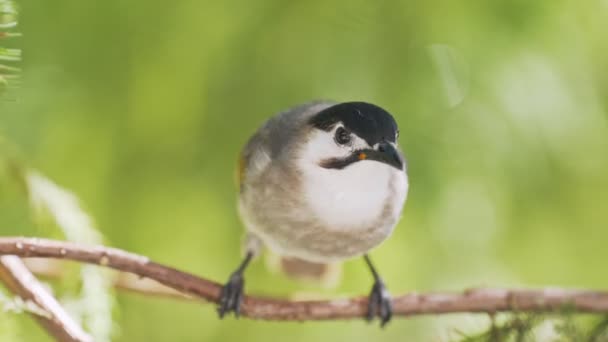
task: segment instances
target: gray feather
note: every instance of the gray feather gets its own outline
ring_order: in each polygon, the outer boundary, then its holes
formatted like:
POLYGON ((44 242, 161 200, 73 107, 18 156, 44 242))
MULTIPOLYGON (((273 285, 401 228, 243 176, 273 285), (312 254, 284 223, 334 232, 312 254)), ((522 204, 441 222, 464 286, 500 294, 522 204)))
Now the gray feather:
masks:
POLYGON ((287 157, 288 153, 295 148, 294 143, 297 139, 296 138, 304 134, 303 129, 308 126, 302 123, 307 120, 316 113, 332 105, 332 102, 315 101, 292 108, 280 113, 266 121, 252 136, 243 149, 241 155, 244 165, 244 177, 247 181, 242 183, 246 185, 249 182, 254 181, 260 174, 264 173, 271 162, 279 162, 287 157))

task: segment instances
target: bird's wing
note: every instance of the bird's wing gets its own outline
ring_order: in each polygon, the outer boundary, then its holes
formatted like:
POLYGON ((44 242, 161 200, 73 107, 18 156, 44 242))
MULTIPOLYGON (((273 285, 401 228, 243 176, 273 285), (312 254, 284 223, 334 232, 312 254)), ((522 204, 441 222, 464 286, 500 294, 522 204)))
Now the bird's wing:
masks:
POLYGON ((242 191, 245 179, 254 177, 262 173, 269 165, 271 161, 270 146, 270 133, 269 121, 267 121, 249 140, 241 152, 238 165, 237 177, 239 187, 242 191))

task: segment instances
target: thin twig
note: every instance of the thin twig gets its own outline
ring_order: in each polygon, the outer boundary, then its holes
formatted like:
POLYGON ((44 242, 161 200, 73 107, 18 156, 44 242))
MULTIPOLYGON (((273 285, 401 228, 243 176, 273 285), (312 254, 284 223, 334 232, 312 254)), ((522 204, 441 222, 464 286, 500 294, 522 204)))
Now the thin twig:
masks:
MULTIPOLYGON (((468 290, 463 293, 446 293, 408 294, 396 297, 393 301, 394 315, 402 316, 472 312, 483 313, 491 313, 508 311, 525 312, 553 312, 561 310, 591 313, 608 313, 608 291, 574 290, 550 288, 537 290, 517 289, 482 289, 468 290)), ((155 280, 178 291, 205 299, 212 302, 217 302, 220 294, 221 284, 151 261, 146 257, 113 248, 98 246, 85 246, 72 243, 36 238, 0 238, 0 254, 11 254, 23 257, 38 257, 66 259, 105 266, 155 280)), ((255 319, 280 320, 319 320, 360 318, 365 316, 367 308, 367 298, 363 297, 325 301, 293 301, 247 296, 244 300, 241 315, 255 319)))
MULTIPOLYGON (((134 274, 128 273, 119 273, 113 276, 114 286, 116 289, 146 296, 165 297, 172 299, 192 300, 196 298, 190 295, 185 294, 164 285, 152 279, 140 277, 134 274)), ((23 261, 28 269, 37 276, 50 280, 62 278, 65 274, 63 265, 66 261, 52 259, 36 258, 23 259, 23 261)))
POLYGON ((33 314, 33 316, 46 331, 58 341, 65 342, 87 342, 92 341, 92 337, 85 332, 67 313, 58 302, 32 274, 18 257, 10 255, 0 256, 0 278, 9 289, 25 301, 30 301, 35 304, 44 311, 46 315, 33 314))

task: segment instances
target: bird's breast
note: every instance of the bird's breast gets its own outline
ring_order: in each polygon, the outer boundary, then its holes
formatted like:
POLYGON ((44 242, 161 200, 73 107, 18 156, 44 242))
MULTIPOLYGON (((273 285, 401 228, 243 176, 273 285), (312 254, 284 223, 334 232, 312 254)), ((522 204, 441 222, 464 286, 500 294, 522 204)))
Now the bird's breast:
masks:
POLYGON ((318 166, 299 168, 297 173, 275 167, 262 174, 259 180, 249 181, 240 198, 240 212, 249 231, 260 237, 269 248, 281 255, 290 256, 313 262, 325 262, 343 260, 360 255, 377 246, 389 236, 398 220, 407 194, 407 178, 404 172, 374 161, 362 161, 340 170, 324 169, 318 166))
POLYGON ((374 227, 378 229, 392 229, 392 227, 385 227, 384 221, 390 221, 393 226, 395 220, 400 214, 407 190, 407 180, 404 172, 375 161, 362 161, 340 170, 316 167, 304 172, 302 182, 302 187, 306 203, 315 217, 330 230, 343 232, 348 231, 368 230, 374 227))

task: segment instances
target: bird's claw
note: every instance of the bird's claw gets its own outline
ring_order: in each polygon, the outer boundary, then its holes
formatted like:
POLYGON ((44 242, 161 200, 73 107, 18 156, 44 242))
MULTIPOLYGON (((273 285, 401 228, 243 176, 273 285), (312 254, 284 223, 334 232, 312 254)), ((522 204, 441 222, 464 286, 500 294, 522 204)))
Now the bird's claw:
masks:
POLYGON ((220 295, 220 299, 218 309, 217 309, 220 319, 230 312, 234 312, 235 317, 239 318, 241 305, 243 298, 244 280, 243 275, 239 272, 234 272, 230 277, 227 283, 223 287, 220 295))
POLYGON ((391 320, 392 316, 392 301, 390 293, 387 290, 382 280, 381 279, 377 279, 374 284, 370 293, 368 301, 368 305, 367 320, 371 322, 375 318, 376 314, 380 319, 380 326, 383 327, 391 320))

